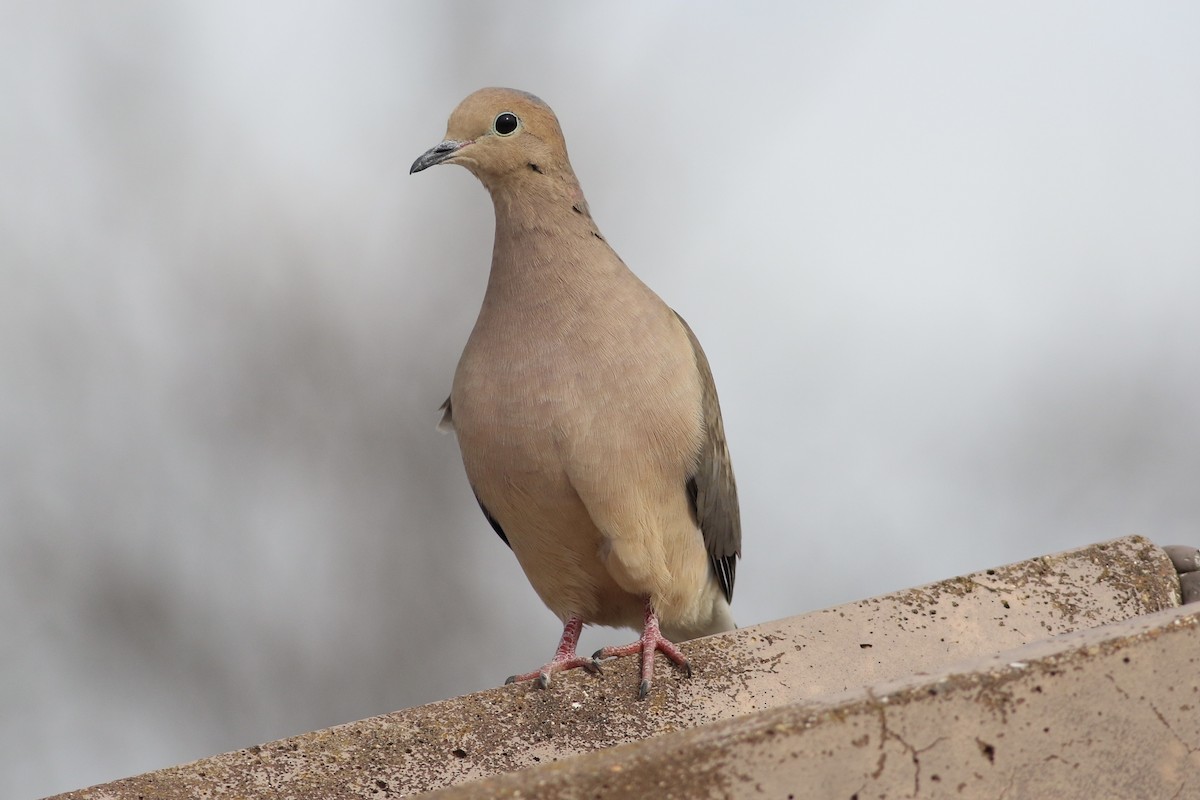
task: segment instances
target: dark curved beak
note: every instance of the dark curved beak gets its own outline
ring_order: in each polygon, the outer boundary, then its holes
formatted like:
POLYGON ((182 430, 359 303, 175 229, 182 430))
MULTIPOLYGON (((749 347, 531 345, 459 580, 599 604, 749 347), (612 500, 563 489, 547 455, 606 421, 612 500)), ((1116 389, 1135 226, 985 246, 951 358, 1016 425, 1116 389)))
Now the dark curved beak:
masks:
POLYGON ((443 162, 463 147, 471 143, 470 141, 445 140, 427 151, 415 160, 410 169, 410 174, 416 173, 443 162))

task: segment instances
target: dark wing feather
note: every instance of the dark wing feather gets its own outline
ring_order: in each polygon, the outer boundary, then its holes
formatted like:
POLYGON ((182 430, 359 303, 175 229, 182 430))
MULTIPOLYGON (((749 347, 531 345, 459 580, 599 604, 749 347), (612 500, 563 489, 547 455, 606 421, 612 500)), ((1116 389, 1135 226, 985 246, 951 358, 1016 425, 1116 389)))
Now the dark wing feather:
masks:
POLYGON ((441 432, 446 433, 454 431, 451 397, 448 396, 446 400, 438 410, 442 412, 442 417, 436 427, 441 432))
POLYGON ((482 512, 490 525, 503 542, 511 548, 509 541, 501 526, 479 499, 476 494, 476 499, 482 512))
MULTIPOLYGON (((451 398, 449 396, 439 409, 444 414, 437 427, 444 432, 449 432, 454 430, 451 398)), ((483 514, 490 525, 503 542, 511 548, 509 541, 502 528, 476 494, 475 498, 483 514)))
POLYGON ((741 527, 736 485, 725 436, 716 388, 708 361, 696 336, 683 318, 676 314, 686 331, 693 349, 703 389, 704 438, 695 474, 689 477, 686 488, 710 558, 712 568, 724 591, 727 600, 732 600, 737 561, 741 553, 741 527))

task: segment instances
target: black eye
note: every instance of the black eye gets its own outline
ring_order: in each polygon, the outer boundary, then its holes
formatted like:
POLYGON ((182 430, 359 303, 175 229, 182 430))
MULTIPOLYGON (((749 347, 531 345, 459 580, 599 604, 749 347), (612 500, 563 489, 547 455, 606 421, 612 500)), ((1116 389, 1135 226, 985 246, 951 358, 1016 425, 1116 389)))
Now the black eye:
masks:
POLYGON ((497 135, 504 136, 510 135, 516 131, 519 125, 519 121, 516 115, 510 112, 503 112, 496 117, 493 124, 493 128, 497 135))

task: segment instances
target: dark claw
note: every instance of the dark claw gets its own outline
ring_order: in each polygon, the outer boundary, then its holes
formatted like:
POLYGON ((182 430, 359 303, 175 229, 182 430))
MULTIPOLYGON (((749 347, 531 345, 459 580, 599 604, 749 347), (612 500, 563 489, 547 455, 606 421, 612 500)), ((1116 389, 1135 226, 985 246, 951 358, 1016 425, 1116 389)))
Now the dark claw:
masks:
POLYGON ((603 674, 600 664, 593 655, 592 661, 588 664, 583 665, 583 668, 590 673, 599 675, 603 674))
POLYGON ((597 662, 603 652, 603 648, 600 648, 592 654, 592 659, 594 663, 597 662))
POLYGON ((505 685, 509 685, 516 682, 517 676, 515 675, 511 675, 504 681, 505 685))
POLYGON ((683 668, 687 677, 690 678, 693 676, 693 672, 692 667, 689 661, 684 661, 683 668))
POLYGON ((551 678, 550 674, 546 672, 542 672, 539 676, 537 680, 537 684, 540 689, 545 689, 549 686, 551 678))
POLYGON ((638 696, 639 700, 645 699, 648 695, 650 691, 651 685, 650 681, 646 680, 642 680, 639 686, 639 691, 638 696))

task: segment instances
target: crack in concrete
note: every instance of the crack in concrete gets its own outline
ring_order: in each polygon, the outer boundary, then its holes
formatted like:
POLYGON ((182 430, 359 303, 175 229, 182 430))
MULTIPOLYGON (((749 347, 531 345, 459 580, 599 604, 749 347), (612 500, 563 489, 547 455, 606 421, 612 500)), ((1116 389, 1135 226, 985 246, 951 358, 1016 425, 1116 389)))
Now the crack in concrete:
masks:
POLYGON ((1015 782, 1015 771, 1010 771, 1008 774, 1008 782, 1001 792, 997 797, 997 800, 1003 800, 1008 794, 1010 789, 1014 788, 1015 782))
MULTIPOLYGON (((1184 749, 1188 756, 1200 752, 1200 746, 1193 746, 1175 730, 1171 724, 1152 702, 1145 700, 1145 704, 1153 713, 1159 722, 1184 749)), ((1134 702, 1131 695, 1119 684, 1113 675, 1109 674, 1106 677, 1127 702, 1134 702)), ((1184 779, 1178 789, 1172 796, 1171 800, 1176 800, 1183 797, 1183 792, 1188 786, 1188 782, 1184 779)))
POLYGON ((880 754, 875 772, 871 776, 877 781, 882 774, 886 763, 886 756, 885 748, 889 739, 895 740, 909 755, 914 767, 913 782, 914 780, 913 797, 918 797, 920 793, 921 779, 921 765, 920 756, 933 748, 947 738, 942 735, 923 747, 918 748, 911 744, 902 736, 891 729, 888 723, 886 711, 886 698, 877 698, 868 688, 867 693, 869 698, 873 701, 880 722, 880 754))
POLYGON ((1200 751, 1200 747, 1190 745, 1173 727, 1165 717, 1152 702, 1147 701, 1148 706, 1160 722, 1184 748, 1187 754, 1191 755, 1200 751))
MULTIPOLYGON (((1200 746, 1193 746, 1176 731, 1171 724, 1152 702, 1141 698, 1166 730, 1181 744, 1189 756, 1200 751, 1200 746)), ((1133 703, 1133 698, 1127 691, 1122 688, 1113 675, 1107 673, 1106 677, 1126 701, 1133 703)))

